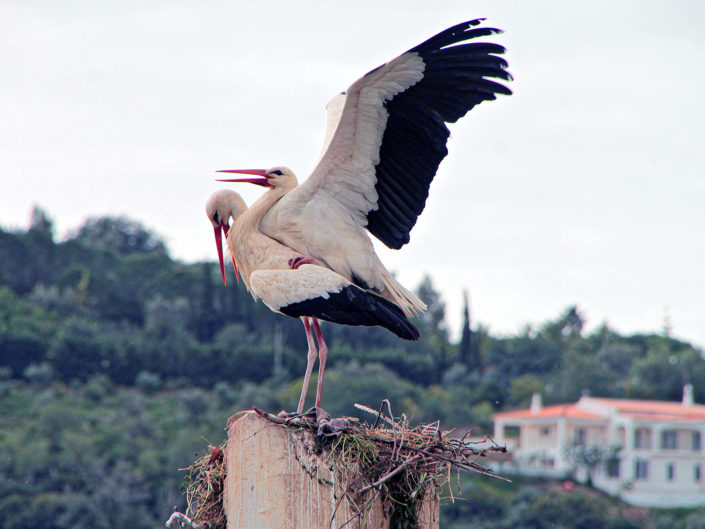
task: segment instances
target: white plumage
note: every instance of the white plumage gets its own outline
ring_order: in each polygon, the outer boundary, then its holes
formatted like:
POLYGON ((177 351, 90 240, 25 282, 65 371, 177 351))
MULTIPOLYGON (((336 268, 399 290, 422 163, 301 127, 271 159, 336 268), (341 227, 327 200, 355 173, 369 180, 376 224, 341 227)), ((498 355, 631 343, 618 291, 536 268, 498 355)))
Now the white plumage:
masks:
MULTIPOLYGON (((286 168, 223 171, 258 176, 225 180, 255 183, 271 189, 247 211, 236 216, 227 243, 249 290, 274 310, 304 319, 310 349, 313 339, 306 317, 321 318, 356 325, 382 325, 404 338, 415 339, 419 334, 406 318, 426 308, 424 303, 395 279, 376 255, 368 232, 394 250, 409 242, 409 233, 425 206, 430 184, 447 150, 448 129, 445 122, 455 122, 480 102, 495 99, 497 93, 511 94, 510 90, 491 78, 510 80, 499 44, 467 41, 499 32, 495 28, 480 27, 480 18, 449 28, 363 76, 327 104, 327 122, 322 153, 310 177, 300 185, 292 171, 286 168)), ((323 338, 316 326, 319 345, 323 338)))
MULTIPOLYGON (((500 56, 504 49, 496 44, 462 42, 498 32, 492 28, 477 28, 481 20, 473 20, 448 29, 360 78, 344 92, 334 97, 327 105, 327 124, 322 155, 308 179, 299 185, 292 171, 282 166, 254 172, 268 180, 257 182, 280 190, 285 184, 287 189, 262 217, 258 229, 268 236, 325 265, 361 287, 372 290, 396 304, 409 316, 425 309, 423 302, 399 283, 380 261, 373 248, 368 231, 392 248, 399 248, 409 240, 409 233, 424 207, 430 183, 440 162, 447 152, 445 145, 449 133, 445 123, 456 120, 481 101, 495 99, 497 93, 511 93, 507 88, 488 78, 511 79, 500 56)), ((248 173, 244 169, 224 172, 248 173)), ((250 179, 230 179, 234 181, 254 181, 250 179)))
MULTIPOLYGON (((220 244, 220 232, 225 230, 227 243, 235 269, 255 299, 261 299, 271 310, 294 317, 300 317, 304 323, 309 347, 307 367, 298 408, 300 414, 303 410, 305 398, 315 358, 319 357, 319 379, 315 406, 320 406, 325 366, 328 351, 317 319, 352 325, 381 325, 403 338, 418 339, 418 332, 399 308, 375 294, 364 291, 336 272, 320 264, 307 263, 296 267, 292 264, 296 258, 302 257, 299 253, 267 236, 256 228, 263 212, 268 210, 273 195, 268 193, 248 209, 239 195, 231 190, 222 190, 214 193, 207 202, 206 213, 215 230, 217 243, 220 244), (313 331, 318 341, 318 349, 315 344, 313 331)), ((224 270, 222 251, 219 247, 220 267, 224 270)))
POLYGON ((297 303, 318 298, 324 301, 329 299, 332 294, 338 294, 346 287, 352 285, 345 278, 326 268, 317 265, 305 264, 296 269, 271 269, 255 270, 250 276, 249 280, 252 293, 263 301, 271 310, 278 312, 284 307, 297 303))

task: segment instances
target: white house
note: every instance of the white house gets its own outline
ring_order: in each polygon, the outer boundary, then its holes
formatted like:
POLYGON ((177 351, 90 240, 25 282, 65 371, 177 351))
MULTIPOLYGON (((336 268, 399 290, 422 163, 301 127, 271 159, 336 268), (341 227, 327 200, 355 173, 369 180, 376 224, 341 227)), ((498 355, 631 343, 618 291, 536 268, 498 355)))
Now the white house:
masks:
POLYGON ((685 385, 682 402, 671 402, 600 398, 584 396, 576 403, 542 407, 540 395, 534 394, 530 409, 502 412, 493 415, 496 442, 505 444, 512 458, 501 465, 500 471, 560 478, 573 474, 579 479, 586 479, 585 467, 577 467, 568 454, 578 446, 593 450, 604 457, 592 475, 593 485, 630 503, 641 506, 662 507, 705 505, 705 405, 693 403, 693 386, 685 385))

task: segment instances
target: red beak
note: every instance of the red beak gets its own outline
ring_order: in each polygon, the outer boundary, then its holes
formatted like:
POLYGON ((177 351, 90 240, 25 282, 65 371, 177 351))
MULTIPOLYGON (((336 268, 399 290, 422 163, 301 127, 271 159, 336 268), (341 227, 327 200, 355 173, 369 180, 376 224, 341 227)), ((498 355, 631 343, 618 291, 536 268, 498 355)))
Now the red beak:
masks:
POLYGON ((223 251, 221 233, 221 227, 225 232, 225 226, 219 225, 214 227, 214 232, 219 260, 220 267, 223 280, 225 285, 227 285, 224 264, 223 251))
POLYGON ((260 169, 238 169, 234 170, 221 170, 216 172, 227 173, 247 174, 259 176, 261 178, 248 178, 226 179, 219 179, 216 181, 229 182, 243 182, 250 183, 266 187, 272 187, 269 183, 269 177, 266 170, 260 169))
MULTIPOLYGON (((225 285, 227 285, 224 264, 223 250, 221 232, 221 228, 227 239, 227 237, 229 226, 225 225, 217 225, 214 229, 216 244, 217 249, 219 258, 219 263, 223 280, 225 285)), ((235 256, 231 256, 234 269, 235 273, 236 280, 239 284, 239 275, 237 267, 234 257, 235 256)))

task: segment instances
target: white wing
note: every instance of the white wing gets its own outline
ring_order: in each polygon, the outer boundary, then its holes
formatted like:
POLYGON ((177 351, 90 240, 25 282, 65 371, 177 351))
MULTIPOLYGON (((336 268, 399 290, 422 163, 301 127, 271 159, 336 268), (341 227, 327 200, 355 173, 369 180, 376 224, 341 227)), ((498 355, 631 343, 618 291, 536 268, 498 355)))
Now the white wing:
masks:
POLYGON ((327 117, 324 141, 317 163, 317 165, 325 154, 337 128, 340 118, 342 114, 346 98, 346 93, 343 92, 330 99, 326 106, 327 117))
POLYGON ((507 87, 486 78, 511 79, 504 60, 496 55, 504 53, 503 46, 486 43, 458 43, 499 32, 492 28, 473 28, 482 22, 476 19, 448 29, 367 74, 350 86, 344 97, 338 96, 328 111, 328 126, 323 153, 316 168, 305 182, 282 199, 278 207, 299 213, 302 218, 365 227, 389 247, 398 249, 409 240, 409 233, 424 207, 430 184, 442 159, 447 154, 446 143, 449 132, 444 122, 454 122, 481 101, 495 99, 497 93, 511 94, 507 87))
POLYGON ((326 268, 315 265, 305 264, 295 270, 256 270, 249 276, 253 292, 272 310, 294 317, 309 316, 333 322, 349 325, 381 325, 404 339, 415 340, 419 338, 419 332, 408 320, 401 309, 389 301, 359 288, 340 275, 326 268))

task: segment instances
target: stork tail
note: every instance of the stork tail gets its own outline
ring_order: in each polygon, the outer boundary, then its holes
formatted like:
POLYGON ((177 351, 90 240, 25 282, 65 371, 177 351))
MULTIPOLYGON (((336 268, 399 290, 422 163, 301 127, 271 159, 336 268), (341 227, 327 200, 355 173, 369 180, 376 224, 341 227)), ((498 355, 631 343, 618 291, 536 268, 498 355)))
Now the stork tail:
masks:
POLYGON ((386 271, 382 273, 382 279, 385 285, 386 289, 390 294, 392 299, 401 309, 407 317, 415 316, 427 309, 427 305, 419 298, 399 283, 393 275, 386 271))

